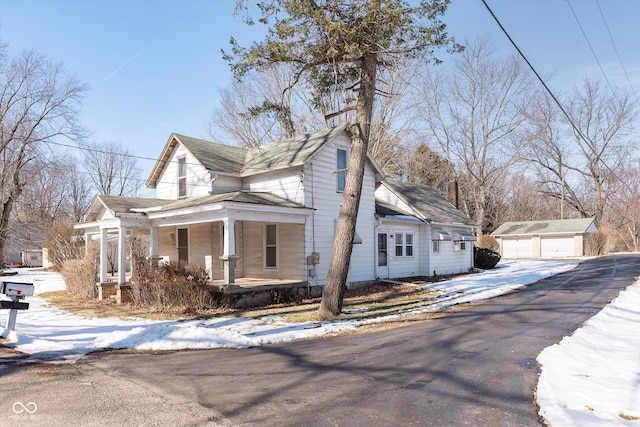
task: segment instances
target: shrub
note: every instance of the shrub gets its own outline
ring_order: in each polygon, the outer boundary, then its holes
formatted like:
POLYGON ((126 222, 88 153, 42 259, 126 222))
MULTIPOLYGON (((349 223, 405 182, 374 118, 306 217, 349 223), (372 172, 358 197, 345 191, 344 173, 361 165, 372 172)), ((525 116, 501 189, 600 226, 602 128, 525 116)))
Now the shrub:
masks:
POLYGON ((591 233, 586 237, 585 244, 585 255, 592 256, 600 255, 604 254, 607 243, 607 236, 604 232, 598 231, 597 232, 591 233))
POLYGON ((44 230, 44 245, 48 250, 49 261, 58 269, 61 269, 67 260, 77 260, 82 258, 85 253, 85 244, 82 232, 73 228, 73 222, 70 220, 64 220, 54 223, 49 227, 44 230))
POLYGON ((491 269, 495 267, 501 258, 500 254, 492 250, 487 248, 477 247, 474 254, 474 267, 482 269, 491 269))
POLYGON ((204 310, 213 306, 212 296, 207 287, 208 274, 202 267, 193 265, 189 266, 173 263, 167 264, 160 267, 151 267, 137 263, 136 272, 131 284, 131 296, 134 304, 161 309, 180 308, 186 311, 199 310, 204 310))
POLYGON ((82 259, 69 259, 64 261, 62 265, 61 272, 65 280, 67 291, 73 298, 83 300, 93 299, 97 297, 97 290, 96 286, 98 265, 97 252, 97 245, 90 245, 88 254, 82 259))
POLYGON ((499 245, 497 241, 494 237, 489 234, 481 234, 478 238, 475 244, 476 247, 489 249, 495 252, 499 252, 499 245))

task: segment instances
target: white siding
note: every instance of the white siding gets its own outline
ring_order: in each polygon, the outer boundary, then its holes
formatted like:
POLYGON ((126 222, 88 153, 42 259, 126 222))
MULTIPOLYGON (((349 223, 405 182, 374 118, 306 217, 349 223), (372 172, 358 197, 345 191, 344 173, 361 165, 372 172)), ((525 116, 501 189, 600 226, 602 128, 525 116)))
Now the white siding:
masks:
POLYGON ((413 209, 406 203, 399 198, 384 185, 380 185, 375 191, 375 196, 382 201, 386 202, 403 210, 409 213, 413 213, 413 209))
MULTIPOLYGON (((305 232, 306 237, 305 246, 305 255, 310 255, 314 250, 320 254, 320 262, 315 268, 316 278, 309 277, 309 281, 312 286, 325 284, 335 236, 335 221, 338 217, 342 193, 337 192, 336 159, 336 148, 350 150, 351 141, 345 134, 341 134, 331 142, 323 146, 305 166, 304 175, 304 196, 305 206, 315 208, 311 221, 307 222, 305 232)), ((375 280, 375 201, 374 197, 375 185, 375 177, 373 169, 368 165, 365 169, 365 173, 356 228, 356 232, 361 238, 364 243, 354 245, 348 278, 348 282, 355 282, 375 280)))
POLYGON ((211 189, 210 175, 202 165, 186 150, 182 144, 178 144, 171 154, 167 163, 164 169, 159 176, 156 187, 156 197, 163 199, 178 199, 178 159, 185 156, 187 169, 186 174, 187 181, 186 186, 187 192, 186 197, 200 196, 208 194, 211 189))
POLYGON ((420 227, 418 223, 414 225, 389 225, 389 232, 390 236, 389 243, 389 255, 388 259, 389 265, 389 278, 395 278, 415 276, 420 275, 420 227), (413 234, 413 256, 396 256, 396 245, 398 241, 398 237, 401 233, 404 237, 408 233, 413 234))
POLYGON ((243 180, 243 189, 251 191, 267 191, 298 203, 304 204, 304 190, 302 174, 302 169, 284 169, 286 170, 273 171, 245 177, 243 180))
POLYGON ((223 175, 216 175, 211 190, 214 193, 224 193, 237 191, 241 190, 242 186, 242 181, 240 177, 229 176, 223 175))
MULTIPOLYGON (((473 242, 465 241, 465 250, 455 250, 455 241, 439 241, 439 252, 433 252, 433 242, 431 236, 429 236, 429 246, 430 258, 428 275, 441 275, 462 273, 470 270, 473 265, 473 242)), ((438 226, 433 226, 433 229, 440 229, 445 231, 453 237, 454 230, 461 230, 453 228, 438 226)))

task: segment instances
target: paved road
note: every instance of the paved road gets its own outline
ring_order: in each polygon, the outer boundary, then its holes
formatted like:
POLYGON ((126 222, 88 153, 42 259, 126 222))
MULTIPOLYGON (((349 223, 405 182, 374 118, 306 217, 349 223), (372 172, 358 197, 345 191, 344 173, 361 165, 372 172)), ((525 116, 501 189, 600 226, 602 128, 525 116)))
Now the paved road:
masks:
MULTIPOLYGON (((618 255, 595 259, 582 264, 575 270, 555 276, 521 290, 462 309, 457 309, 439 318, 381 332, 318 339, 251 349, 192 351, 152 355, 128 354, 102 354, 70 367, 58 366, 60 373, 44 378, 36 372, 42 366, 0 365, 0 392, 39 402, 39 413, 54 425, 65 424, 56 411, 83 421, 82 425, 100 425, 99 420, 115 425, 267 425, 465 426, 540 426, 534 399, 538 368, 535 358, 541 350, 568 335, 615 297, 619 291, 632 283, 640 268, 640 255, 618 255), (96 415, 94 400, 102 408, 96 415), (59 386, 58 392, 46 391, 59 386)), ((7 406, 0 402, 0 426, 6 420, 7 406)))

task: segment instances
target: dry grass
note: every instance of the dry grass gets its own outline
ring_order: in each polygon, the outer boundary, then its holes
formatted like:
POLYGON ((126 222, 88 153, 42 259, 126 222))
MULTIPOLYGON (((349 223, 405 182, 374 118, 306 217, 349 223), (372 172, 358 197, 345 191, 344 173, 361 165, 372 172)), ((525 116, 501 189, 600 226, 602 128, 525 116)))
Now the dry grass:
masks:
MULTIPOLYGON (((81 300, 72 300, 65 291, 52 292, 41 294, 52 306, 85 317, 113 317, 125 319, 140 318, 159 320, 168 320, 222 316, 256 318, 271 315, 277 315, 289 322, 301 322, 331 320, 364 320, 403 313, 426 306, 438 296, 438 292, 422 290, 415 286, 406 285, 380 284, 347 292, 343 304, 343 313, 337 317, 327 318, 320 315, 319 310, 320 298, 306 299, 299 304, 281 304, 249 309, 222 308, 194 311, 188 311, 176 309, 150 309, 131 304, 118 304, 113 301, 81 300)), ((429 317, 425 314, 410 317, 402 316, 403 322, 429 317)), ((402 321, 396 319, 391 319, 397 324, 402 321)))
POLYGON ((195 314, 191 313, 186 313, 185 310, 165 310, 146 308, 130 304, 118 304, 114 301, 110 300, 98 301, 100 300, 78 300, 70 298, 66 291, 51 292, 43 293, 39 295, 47 300, 50 306, 54 306, 60 309, 80 316, 87 317, 105 318, 112 317, 124 319, 131 319, 142 318, 156 320, 178 320, 193 317, 198 317, 228 314, 228 310, 202 311, 195 314))

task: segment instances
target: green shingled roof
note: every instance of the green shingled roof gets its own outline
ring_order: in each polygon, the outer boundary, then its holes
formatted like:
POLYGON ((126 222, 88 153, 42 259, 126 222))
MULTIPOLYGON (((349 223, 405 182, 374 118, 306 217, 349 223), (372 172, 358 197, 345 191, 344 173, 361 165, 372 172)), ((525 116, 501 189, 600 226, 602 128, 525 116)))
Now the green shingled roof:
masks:
POLYGON ((213 194, 197 197, 169 201, 169 203, 165 203, 160 211, 166 211, 190 207, 194 207, 199 206, 216 203, 229 202, 243 203, 297 208, 302 207, 301 205, 274 194, 263 192, 255 192, 238 191, 226 193, 213 194))
POLYGON ((344 124, 342 125, 303 135, 299 137, 249 149, 247 152, 243 167, 243 172, 247 173, 278 169, 278 168, 301 164, 309 158, 325 143, 333 139, 348 126, 344 124))
POLYGON ((520 235, 556 234, 585 233, 595 220, 594 218, 580 219, 550 220, 533 221, 507 222, 503 224, 491 234, 494 236, 520 235))
MULTIPOLYGON (((301 205, 274 194, 262 192, 253 192, 238 191, 229 193, 213 194, 204 196, 174 200, 147 198, 140 198, 104 195, 97 196, 93 203, 100 203, 107 209, 111 211, 115 214, 132 213, 140 210, 151 209, 159 211, 166 211, 184 208, 224 202, 231 202, 255 204, 286 207, 302 207, 301 205)), ((88 211, 94 215, 98 213, 95 208, 88 211)), ((93 221, 96 218, 86 218, 85 222, 93 221)))
POLYGON ((222 144, 177 134, 174 134, 175 138, 184 145, 205 168, 213 172, 236 174, 248 174, 302 164, 308 159, 325 143, 331 140, 346 128, 347 124, 338 126, 307 134, 294 138, 248 149, 222 144))
POLYGON ((471 226, 475 224, 468 216, 454 206, 434 189, 423 185, 390 180, 386 180, 385 183, 394 193, 400 197, 414 209, 416 210, 423 220, 430 222, 445 223, 457 223, 471 226))
POLYGON ((238 147, 226 145, 204 140, 176 134, 175 136, 198 160, 205 168, 212 171, 236 174, 242 171, 246 153, 245 149, 238 147))

